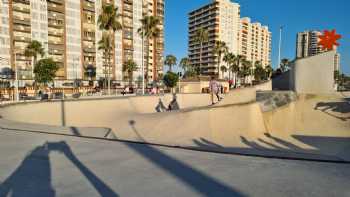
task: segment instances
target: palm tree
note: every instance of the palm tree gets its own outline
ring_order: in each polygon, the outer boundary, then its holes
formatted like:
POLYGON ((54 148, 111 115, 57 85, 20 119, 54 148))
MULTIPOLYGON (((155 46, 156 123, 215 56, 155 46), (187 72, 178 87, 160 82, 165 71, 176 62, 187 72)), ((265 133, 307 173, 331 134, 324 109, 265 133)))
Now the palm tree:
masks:
POLYGON ((203 43, 208 42, 209 38, 209 34, 208 30, 203 28, 202 26, 201 28, 200 28, 195 32, 194 37, 194 41, 196 44, 200 44, 200 48, 199 61, 198 71, 196 72, 200 72, 197 74, 201 74, 202 72, 201 68, 202 52, 203 43))
POLYGON ((237 80, 239 76, 238 75, 242 74, 240 73, 242 68, 241 69, 242 65, 242 61, 243 63, 246 59, 246 57, 241 55, 237 55, 234 61, 234 66, 233 70, 235 70, 235 77, 237 80))
POLYGON ((108 36, 110 37, 109 42, 110 42, 109 46, 112 46, 112 47, 107 47, 103 50, 109 50, 107 51, 107 56, 104 57, 108 57, 107 61, 108 71, 108 94, 110 94, 111 78, 111 66, 112 68, 111 61, 111 53, 112 53, 114 39, 114 35, 116 31, 121 30, 122 30, 122 26, 120 22, 119 21, 120 16, 118 13, 118 7, 114 7, 114 5, 103 5, 101 14, 98 17, 98 21, 99 29, 102 30, 106 31, 109 35, 108 36))
POLYGON ((244 60, 242 62, 242 66, 240 68, 238 73, 239 73, 240 78, 243 78, 245 84, 246 80, 246 77, 250 75, 250 68, 252 67, 252 63, 250 61, 244 60))
POLYGON ((222 76, 224 76, 224 73, 227 72, 227 67, 223 65, 223 66, 220 67, 221 73, 222 71, 222 76))
POLYGON ((143 58, 145 57, 144 50, 144 39, 148 40, 147 41, 148 47, 150 44, 150 39, 156 38, 159 37, 161 31, 159 27, 160 23, 161 22, 159 18, 155 16, 144 16, 141 20, 142 26, 137 30, 142 39, 142 68, 143 80, 143 93, 144 95, 145 79, 146 77, 146 83, 148 83, 148 74, 149 68, 148 70, 149 64, 149 55, 147 51, 146 56, 146 67, 145 69, 144 63, 145 63, 143 58))
POLYGON ((224 54, 228 51, 228 47, 227 47, 225 42, 221 41, 216 41, 213 49, 213 54, 217 55, 218 57, 218 79, 220 75, 220 68, 221 70, 220 66, 222 55, 223 54, 224 54))
MULTIPOLYGON (((109 72, 110 70, 109 65, 112 53, 113 46, 111 41, 111 37, 106 33, 103 33, 102 38, 98 43, 98 50, 102 50, 103 51, 104 63, 104 67, 107 68, 107 67, 109 68, 104 71, 105 77, 105 79, 110 78, 107 76, 111 73, 109 72)), ((105 82, 104 85, 106 86, 105 82)), ((106 80, 103 81, 106 82, 106 80)), ((108 86, 109 88, 111 87, 109 86, 108 86)), ((110 86, 110 83, 109 84, 110 86)))
POLYGON ((184 71, 185 72, 189 70, 190 68, 190 59, 187 57, 185 57, 181 59, 180 62, 180 66, 184 71))
POLYGON ((37 62, 37 58, 39 54, 42 58, 45 54, 45 50, 42 46, 42 45, 39 41, 33 40, 26 46, 24 54, 27 57, 33 57, 33 68, 36 64, 37 62))
POLYGON ((280 65, 282 72, 286 72, 289 68, 288 66, 290 62, 289 59, 285 58, 281 60, 281 65, 280 65))
POLYGON ((223 60, 227 65, 227 67, 229 71, 229 79, 231 79, 231 71, 233 75, 234 70, 233 72, 233 66, 236 56, 232 53, 225 53, 224 58, 223 56, 223 60))
POLYGON ((167 55, 165 60, 164 63, 165 65, 169 66, 169 71, 172 72, 172 66, 176 65, 177 61, 177 58, 173 55, 167 55))
POLYGON ((130 88, 132 86, 133 76, 133 72, 137 71, 138 69, 138 65, 132 60, 130 59, 126 61, 123 65, 123 71, 128 73, 129 84, 130 88))

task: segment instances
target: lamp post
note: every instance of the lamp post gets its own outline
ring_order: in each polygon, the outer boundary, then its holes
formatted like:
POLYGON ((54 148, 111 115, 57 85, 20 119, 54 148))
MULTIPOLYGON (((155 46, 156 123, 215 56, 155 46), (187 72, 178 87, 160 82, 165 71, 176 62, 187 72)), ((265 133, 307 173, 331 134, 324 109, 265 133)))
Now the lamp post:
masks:
POLYGON ((15 55, 14 59, 15 71, 15 101, 18 102, 19 100, 19 85, 18 74, 17 59, 17 54, 19 54, 15 51, 14 50, 14 55, 15 55))
POLYGON ((282 38, 282 31, 284 27, 285 26, 280 26, 279 33, 279 45, 278 60, 278 68, 280 68, 281 64, 281 52, 282 38))

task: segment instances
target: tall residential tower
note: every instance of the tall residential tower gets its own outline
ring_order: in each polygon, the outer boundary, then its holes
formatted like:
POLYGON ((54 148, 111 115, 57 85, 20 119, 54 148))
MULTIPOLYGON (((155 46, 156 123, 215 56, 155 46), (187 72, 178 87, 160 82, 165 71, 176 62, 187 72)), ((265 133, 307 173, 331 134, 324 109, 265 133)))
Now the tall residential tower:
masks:
MULTIPOLYGON (((307 31, 301 32, 297 34, 296 51, 296 58, 304 58, 312 56, 328 51, 327 49, 324 49, 318 44, 320 40, 319 36, 321 36, 322 32, 314 30, 310 31, 307 31)), ((340 67, 340 54, 338 53, 337 52, 334 58, 334 69, 339 71, 340 67)), ((334 46, 333 50, 337 50, 337 46, 334 46)))
MULTIPOLYGON (((87 79, 86 74, 86 67, 96 67, 97 79, 105 78, 108 70, 112 70, 111 77, 115 80, 125 80, 128 74, 123 72, 123 63, 129 59, 133 59, 141 68, 142 62, 142 40, 137 31, 141 26, 140 20, 145 16, 156 16, 160 18, 161 22, 159 26, 161 30, 161 35, 157 38, 150 40, 150 46, 145 40, 145 55, 149 53, 149 69, 148 74, 150 81, 157 78, 159 72, 163 71, 163 62, 164 40, 163 28, 164 24, 164 0, 9 0, 0 2, 0 45, 0 57, 5 60, 0 62, 0 69, 4 67, 10 67, 14 70, 18 70, 18 75, 20 79, 33 79, 33 70, 32 59, 24 56, 25 47, 33 40, 41 42, 47 57, 51 57, 59 66, 59 70, 56 74, 58 80, 87 79), (120 14, 120 21, 123 27, 123 31, 117 31, 114 36, 112 66, 111 68, 107 68, 103 58, 102 51, 98 50, 98 42, 102 37, 102 32, 99 28, 97 22, 98 17, 101 13, 103 5, 114 5, 118 7, 118 14, 120 14)), ((134 74, 135 80, 141 76, 141 69, 134 74)))
POLYGON ((196 66, 201 68, 201 73, 205 75, 217 75, 217 56, 213 52, 213 48, 216 41, 221 41, 225 42, 227 46, 229 51, 235 54, 239 53, 238 52, 238 38, 240 15, 240 7, 238 3, 233 3, 229 0, 215 0, 210 4, 206 5, 189 13, 189 39, 188 48, 189 58, 192 65, 196 66), (208 42, 203 43, 201 52, 200 48, 200 43, 195 42, 195 32, 201 28, 208 30, 209 34, 209 38, 208 42))
MULTIPOLYGON (((227 50, 235 55, 241 55, 254 64, 255 62, 260 61, 264 67, 271 64, 271 33, 269 31, 267 26, 262 26, 259 22, 252 23, 248 17, 240 19, 240 5, 229 0, 213 0, 213 2, 189 13, 189 35, 188 54, 190 61, 193 66, 202 68, 201 75, 218 76, 218 66, 220 67, 227 64, 221 61, 221 65, 218 65, 218 56, 212 52, 216 41, 224 41, 229 49, 227 50), (209 32, 209 41, 202 44, 202 51, 200 43, 196 42, 195 34, 201 27, 209 32)), ((220 78, 226 78, 229 76, 225 74, 220 78)))

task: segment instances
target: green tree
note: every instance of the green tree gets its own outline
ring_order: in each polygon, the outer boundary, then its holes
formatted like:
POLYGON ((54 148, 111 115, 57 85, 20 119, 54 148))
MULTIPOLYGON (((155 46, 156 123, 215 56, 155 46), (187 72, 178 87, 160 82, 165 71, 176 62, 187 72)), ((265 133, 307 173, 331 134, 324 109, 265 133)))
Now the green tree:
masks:
POLYGON ((272 67, 270 66, 272 65, 267 65, 265 68, 265 75, 267 80, 271 79, 272 75, 272 74, 274 71, 272 67))
POLYGON ((179 76, 175 73, 168 71, 170 72, 168 72, 164 75, 163 80, 164 85, 168 87, 169 88, 173 89, 176 86, 179 79, 179 76))
POLYGON ((202 54, 203 46, 204 43, 209 41, 209 34, 208 30, 202 27, 195 31, 194 36, 194 41, 195 43, 200 45, 199 62, 198 66, 197 64, 198 69, 196 69, 198 75, 201 75, 202 71, 201 62, 202 58, 202 54))
POLYGON ((222 76, 224 76, 224 73, 228 71, 226 70, 228 70, 226 66, 222 65, 220 68, 221 72, 222 72, 222 76))
POLYGON ((42 58, 45 54, 45 50, 42 46, 42 45, 39 41, 33 40, 26 46, 24 54, 27 57, 33 57, 33 62, 32 62, 34 66, 36 65, 38 56, 39 54, 42 58))
POLYGON ((165 59, 164 64, 168 66, 169 67, 169 71, 172 72, 172 66, 173 66, 177 64, 177 58, 173 55, 167 55, 165 59))
MULTIPOLYGON (((111 43, 107 46, 111 46, 112 47, 107 47, 104 49, 107 54, 105 57, 107 59, 107 63, 108 69, 107 68, 108 74, 107 73, 108 83, 108 92, 110 95, 111 77, 111 73, 112 61, 111 59, 114 39, 114 35, 116 31, 122 30, 122 26, 120 22, 119 21, 120 16, 118 13, 118 7, 114 7, 114 5, 103 5, 101 14, 98 16, 98 20, 97 22, 99 26, 99 29, 102 30, 106 31, 108 34, 109 39, 108 40, 111 43)), ((106 34, 103 35, 106 37, 106 34)), ((107 41, 107 40, 106 38, 105 41, 107 41)))
MULTIPOLYGON (((161 22, 159 18, 155 16, 145 16, 140 20, 142 25, 138 30, 137 30, 142 39, 142 53, 143 57, 146 57, 146 67, 142 66, 145 70, 142 71, 144 76, 143 76, 146 80, 146 84, 148 84, 148 80, 149 64, 149 52, 146 52, 146 56, 144 53, 145 52, 144 47, 145 38, 147 42, 148 47, 150 44, 150 40, 153 39, 158 38, 160 35, 161 31, 159 27, 159 26, 161 22)), ((143 60, 142 64, 144 65, 145 62, 143 60)))
POLYGON ((256 61, 255 63, 254 78, 255 80, 260 82, 261 81, 265 79, 266 75, 265 68, 264 70, 263 66, 260 61, 256 61))
MULTIPOLYGON (((102 38, 98 43, 98 50, 102 50, 103 51, 104 65, 105 70, 104 71, 105 79, 109 79, 110 71, 110 61, 112 54, 113 45, 112 44, 111 38, 105 31, 102 36, 102 38)), ((106 83, 108 81, 104 80, 104 85, 106 86, 105 82, 106 83)), ((110 87, 109 85, 108 87, 110 87)))
POLYGON ((56 76, 56 72, 57 72, 59 68, 52 58, 46 58, 38 61, 34 68, 35 80, 36 83, 47 85, 47 83, 52 82, 56 76))
POLYGON ((126 61, 123 65, 123 71, 128 73, 129 85, 130 86, 132 86, 133 77, 133 73, 138 70, 138 65, 132 60, 130 59, 126 61))
POLYGON ((280 69, 281 67, 282 72, 285 72, 289 70, 289 66, 290 62, 289 59, 285 58, 281 60, 280 69))
POLYGON ((231 79, 231 77, 236 70, 238 70, 237 67, 234 66, 236 66, 235 61, 236 56, 232 53, 225 53, 224 58, 223 56, 223 60, 226 64, 229 72, 229 79, 231 79))
POLYGON ((239 77, 243 79, 244 83, 246 82, 246 77, 250 75, 250 70, 252 66, 252 63, 249 61, 245 60, 244 59, 241 63, 242 66, 240 68, 238 72, 239 77))
POLYGON ((217 68, 218 74, 218 79, 220 75, 220 71, 221 67, 220 67, 222 56, 223 54, 227 53, 228 49, 228 47, 227 47, 225 42, 221 41, 216 41, 213 49, 213 54, 217 55, 217 60, 218 64, 217 68))
POLYGON ((180 62, 180 66, 184 71, 186 74, 186 71, 190 69, 191 65, 190 63, 191 63, 189 58, 187 57, 185 57, 181 59, 180 62))
POLYGON ((192 66, 189 58, 187 57, 183 58, 182 58, 180 62, 180 67, 184 70, 184 74, 183 77, 186 78, 195 76, 196 74, 194 67, 192 66))

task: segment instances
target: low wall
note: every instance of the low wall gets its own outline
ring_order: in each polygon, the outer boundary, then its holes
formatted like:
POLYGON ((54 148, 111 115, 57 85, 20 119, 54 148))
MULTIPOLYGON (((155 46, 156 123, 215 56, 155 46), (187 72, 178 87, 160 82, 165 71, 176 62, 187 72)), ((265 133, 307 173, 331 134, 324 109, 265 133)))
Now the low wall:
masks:
MULTIPOLYGON (((195 148, 203 150, 214 150, 249 154, 253 153, 265 155, 280 156, 292 155, 292 157, 311 158, 323 156, 337 160, 345 160, 350 161, 350 155, 348 151, 350 147, 350 105, 337 96, 298 95, 297 99, 277 108, 262 112, 260 105, 255 100, 255 87, 231 91, 220 104, 208 107, 209 94, 178 94, 179 103, 183 110, 170 112, 155 113, 155 109, 160 97, 155 96, 135 97, 112 99, 65 101, 8 105, 0 108, 0 115, 5 119, 34 123, 64 126, 87 127, 97 127, 110 128, 117 139, 195 148), (294 154, 308 154, 300 156, 294 154)), ((165 104, 171 100, 172 95, 167 95, 161 98, 165 104)))

